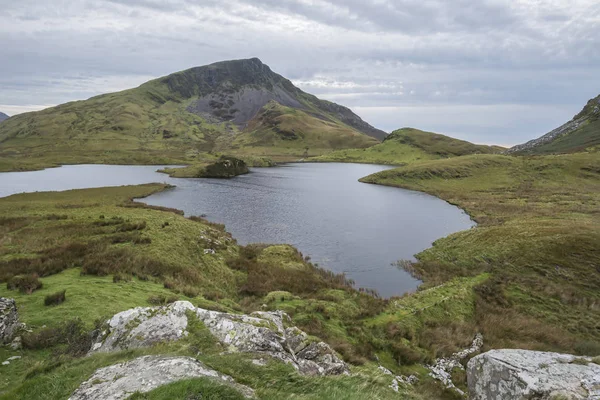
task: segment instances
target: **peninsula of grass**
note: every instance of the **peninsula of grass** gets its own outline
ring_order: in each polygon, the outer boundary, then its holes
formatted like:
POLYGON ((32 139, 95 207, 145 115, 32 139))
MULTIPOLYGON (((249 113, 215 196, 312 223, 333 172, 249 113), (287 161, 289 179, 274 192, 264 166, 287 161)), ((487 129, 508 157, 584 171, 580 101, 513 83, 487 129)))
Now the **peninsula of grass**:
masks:
MULTIPOLYGON (((449 325, 432 324, 418 335, 420 343, 428 347, 445 336, 470 338, 474 331, 482 331, 486 348, 518 348, 559 351, 592 356, 600 354, 600 276, 597 269, 600 264, 600 159, 594 152, 567 155, 522 158, 498 155, 476 155, 417 163, 365 177, 360 181, 427 192, 465 209, 479 226, 436 241, 433 247, 417 255, 418 263, 404 263, 404 267, 425 281, 424 287, 435 291, 438 285, 460 277, 474 279, 485 274, 486 280, 474 286, 464 288, 464 296, 473 298, 470 316, 457 319, 449 325)), ((397 302, 386 313, 401 319, 403 307, 394 313, 397 302)), ((444 307, 456 308, 453 298, 449 297, 444 307)))

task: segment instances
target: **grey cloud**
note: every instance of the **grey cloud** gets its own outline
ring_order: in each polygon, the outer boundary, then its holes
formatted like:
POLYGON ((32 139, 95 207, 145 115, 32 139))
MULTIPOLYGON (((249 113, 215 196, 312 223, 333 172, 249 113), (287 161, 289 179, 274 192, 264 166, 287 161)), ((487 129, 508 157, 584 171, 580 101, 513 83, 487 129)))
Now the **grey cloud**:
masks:
POLYGON ((139 85, 144 80, 187 68, 225 59, 258 57, 287 78, 302 82, 303 89, 357 109, 370 123, 388 130, 407 125, 459 134, 479 142, 515 143, 541 134, 553 124, 571 118, 586 101, 600 92, 600 76, 596 73, 600 64, 600 27, 594 19, 600 15, 600 5, 591 0, 580 0, 562 8, 560 2, 542 4, 527 0, 427 0, 321 0, 310 2, 298 0, 75 0, 53 3, 30 0, 12 1, 0 0, 0 88, 0 104, 25 107, 34 104, 54 104, 139 85), (317 78, 331 84, 309 85, 317 78))

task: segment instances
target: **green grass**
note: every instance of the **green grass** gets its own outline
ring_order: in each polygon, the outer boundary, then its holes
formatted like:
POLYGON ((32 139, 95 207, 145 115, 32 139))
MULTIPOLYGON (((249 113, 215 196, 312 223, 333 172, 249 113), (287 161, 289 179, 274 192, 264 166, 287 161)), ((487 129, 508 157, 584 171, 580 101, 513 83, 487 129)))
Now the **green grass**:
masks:
POLYGON ((437 196, 465 209, 480 224, 475 228, 438 240, 433 247, 417 255, 419 262, 408 268, 431 286, 459 276, 475 276, 484 272, 491 274, 489 280, 475 287, 475 313, 470 323, 485 334, 487 348, 513 347, 577 352, 582 342, 599 342, 598 327, 599 313, 595 306, 600 300, 600 280, 596 271, 600 261, 600 217, 597 211, 600 207, 600 159, 592 152, 571 155, 523 158, 494 155, 478 155, 418 163, 365 177, 362 181, 423 191, 437 196))
MULTIPOLYGON (((75 318, 80 318, 89 326, 93 325, 96 320, 108 318, 119 312, 142 305, 150 306, 147 300, 150 295, 159 295, 172 296, 173 292, 163 287, 162 283, 147 281, 140 281, 137 277, 128 282, 113 283, 113 276, 99 276, 81 275, 81 268, 74 268, 40 279, 44 284, 43 288, 29 295, 6 289, 5 285, 0 287, 0 297, 14 298, 17 303, 21 321, 33 328, 38 328, 44 325, 53 326, 60 322, 75 318), (44 306, 44 296, 66 289, 66 302, 56 306, 44 306)), ((180 294, 179 299, 191 300, 185 296, 180 294)))
POLYGON ((435 133, 426 132, 411 128, 403 128, 393 132, 381 143, 365 149, 359 149, 339 150, 311 159, 315 161, 338 162, 351 162, 381 164, 402 165, 410 164, 418 161, 431 160, 473 154, 485 154, 502 152, 503 148, 496 146, 476 145, 471 143, 435 133))
MULTIPOLYGON (((361 366, 352 377, 311 378, 300 376, 289 366, 273 361, 265 368, 251 364, 251 355, 222 355, 223 350, 199 322, 190 324, 192 333, 185 341, 140 350, 80 358, 69 352, 65 343, 49 344, 27 340, 37 346, 14 352, 6 348, 0 348, 0 359, 4 360, 16 353, 24 358, 2 367, 0 382, 0 399, 65 398, 96 369, 146 354, 178 354, 196 357, 200 349, 202 361, 223 373, 230 374, 240 383, 250 385, 265 399, 292 397, 300 399, 335 398, 360 398, 365 393, 375 398, 390 398, 398 396, 388 388, 388 379, 381 379, 370 357, 372 336, 366 322, 384 308, 386 302, 350 288, 344 278, 319 269, 305 260, 299 252, 290 246, 258 245, 239 247, 220 226, 198 218, 186 219, 177 210, 163 209, 132 203, 130 199, 169 189, 166 185, 151 184, 146 185, 13 195, 0 201, 0 225, 0 282, 18 273, 39 273, 43 287, 29 295, 0 286, 0 295, 16 299, 20 318, 35 335, 49 329, 58 329, 67 321, 80 320, 87 331, 93 329, 97 322, 132 307, 149 306, 151 298, 177 298, 187 300, 200 307, 228 312, 250 312, 260 310, 284 309, 292 315, 294 323, 311 334, 330 343, 348 360, 361 366), (66 290, 66 302, 46 307, 45 296, 66 290), (216 254, 204 254, 204 248, 215 248, 216 254)), ((179 396, 181 391, 197 390, 206 383, 193 381, 164 388, 148 396, 179 396)), ((407 398, 413 395, 407 389, 407 398)))

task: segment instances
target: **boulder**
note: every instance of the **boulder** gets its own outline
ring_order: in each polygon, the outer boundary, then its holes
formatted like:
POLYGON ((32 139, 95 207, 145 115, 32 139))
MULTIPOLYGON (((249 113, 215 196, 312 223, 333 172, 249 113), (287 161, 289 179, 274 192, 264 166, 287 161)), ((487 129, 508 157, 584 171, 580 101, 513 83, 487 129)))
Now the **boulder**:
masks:
POLYGON ((20 327, 15 299, 4 298, 0 297, 0 345, 10 343, 20 327))
POLYGON ((226 313, 196 308, 188 301, 180 301, 161 307, 136 308, 117 314, 110 319, 98 333, 90 352, 109 352, 150 346, 156 343, 179 340, 187 336, 188 316, 193 315, 204 324, 215 338, 226 347, 228 352, 244 352, 265 354, 294 366, 300 373, 308 375, 327 375, 348 374, 348 367, 326 343, 312 341, 306 333, 295 327, 285 327, 291 321, 288 315, 280 311, 274 312, 258 312, 248 315, 226 313))
POLYGON ((472 400, 519 399, 536 399, 540 400, 563 399, 567 400, 584 399, 600 399, 600 365, 593 363, 589 357, 580 357, 556 353, 519 350, 493 350, 477 356, 469 361, 467 369, 467 374, 470 396, 472 400))
POLYGON ((138 307, 116 314, 109 320, 98 334, 90 352, 109 352, 146 347, 156 343, 179 340, 187 335, 186 329, 188 322, 186 311, 194 312, 195 308, 190 302, 176 302, 165 307, 149 308, 138 307))
POLYGON ((193 358, 185 357, 144 356, 131 361, 114 365, 99 369, 71 395, 70 400, 115 400, 126 399, 136 392, 145 393, 164 385, 186 379, 199 378, 207 378, 234 388, 248 398, 255 397, 252 388, 238 384, 230 377, 213 370, 193 358))

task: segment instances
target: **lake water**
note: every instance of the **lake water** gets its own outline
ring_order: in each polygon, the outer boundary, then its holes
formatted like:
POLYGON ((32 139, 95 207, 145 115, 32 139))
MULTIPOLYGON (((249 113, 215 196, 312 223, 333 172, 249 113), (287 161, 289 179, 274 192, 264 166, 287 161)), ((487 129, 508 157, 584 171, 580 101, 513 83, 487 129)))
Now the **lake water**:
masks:
POLYGON ((160 166, 124 166, 90 165, 66 166, 33 172, 0 173, 0 196, 23 192, 59 190, 156 182, 167 182, 178 187, 141 200, 145 203, 182 209, 187 215, 204 215, 211 221, 224 223, 239 243, 290 243, 323 267, 339 273, 343 272, 360 287, 376 289, 382 296, 400 295, 416 288, 419 282, 391 264, 400 259, 413 259, 413 255, 431 246, 432 242, 451 233, 467 229, 475 225, 462 210, 434 197, 421 193, 394 188, 360 183, 358 178, 389 168, 384 166, 356 164, 324 164, 300 163, 271 168, 252 169, 251 173, 228 180, 214 179, 179 179, 155 172, 160 166))

